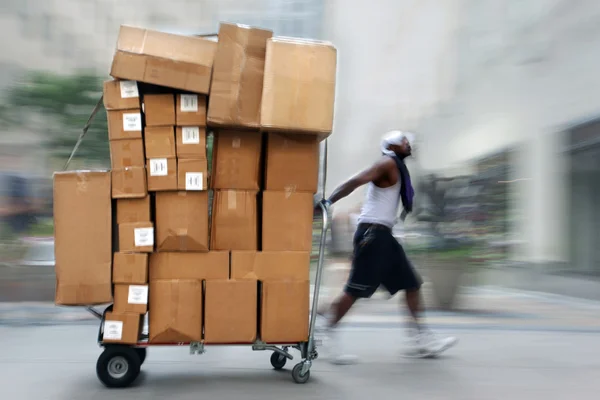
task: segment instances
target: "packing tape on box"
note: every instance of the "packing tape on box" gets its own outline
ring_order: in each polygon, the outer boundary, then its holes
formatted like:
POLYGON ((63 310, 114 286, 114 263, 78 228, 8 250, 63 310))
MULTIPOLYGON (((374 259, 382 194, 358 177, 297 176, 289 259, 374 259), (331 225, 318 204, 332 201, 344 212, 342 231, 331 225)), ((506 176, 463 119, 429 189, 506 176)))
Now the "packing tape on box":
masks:
POLYGON ((227 192, 227 197, 228 209, 231 210, 236 209, 237 207, 237 193, 234 191, 231 190, 227 192))

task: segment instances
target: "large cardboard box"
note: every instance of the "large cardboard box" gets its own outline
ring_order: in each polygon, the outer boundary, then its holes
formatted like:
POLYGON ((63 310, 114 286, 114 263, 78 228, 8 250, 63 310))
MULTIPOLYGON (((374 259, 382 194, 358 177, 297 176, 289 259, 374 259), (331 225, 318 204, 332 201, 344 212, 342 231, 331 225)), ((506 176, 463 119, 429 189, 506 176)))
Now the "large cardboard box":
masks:
POLYGON ((241 191, 227 190, 225 191, 215 191, 214 195, 212 211, 211 238, 211 249, 216 250, 258 250, 258 218, 257 195, 257 191, 241 191))
POLYGON ((261 252, 247 251, 232 251, 231 256, 231 260, 230 275, 231 279, 242 280, 248 279, 253 280, 269 281, 276 280, 287 280, 304 281, 309 280, 310 262, 310 252, 286 251, 265 251, 261 252))
POLYGON ((309 312, 309 295, 310 281, 263 281, 261 285, 261 295, 260 336, 261 340, 267 343, 281 344, 296 343, 308 340, 309 312))
POLYGON ((128 26, 121 26, 117 44, 117 50, 112 63, 111 76, 117 78, 133 80, 199 93, 209 94, 212 69, 217 43, 212 41, 196 37, 176 35, 128 26))
POLYGON ((215 189, 260 190, 261 167, 262 135, 260 132, 244 131, 218 130, 215 134, 213 145, 213 163, 211 185, 215 189))
POLYGON ((265 190, 278 191, 302 191, 316 193, 318 188, 319 152, 319 144, 316 137, 289 134, 269 133, 267 140, 265 186, 265 190))
POLYGON ((112 177, 112 198, 117 199, 125 199, 144 198, 148 196, 148 192, 146 172, 146 168, 142 167, 127 167, 120 169, 114 169, 111 171, 112 177))
POLYGON ((206 159, 179 159, 177 167, 178 175, 178 189, 186 191, 203 191, 208 190, 208 167, 206 159))
POLYGON ((107 312, 105 318, 103 325, 103 334, 102 339, 103 343, 137 344, 138 343, 143 324, 143 315, 132 313, 123 313, 107 312))
POLYGON ((158 251, 198 251, 203 252, 208 251, 208 192, 185 191, 177 192, 160 192, 156 194, 156 212, 157 246, 158 251))
POLYGON ((154 192, 157 191, 168 191, 177 190, 177 161, 175 157, 170 158, 152 158, 147 160, 147 171, 148 191, 154 192))
POLYGON ((176 157, 176 151, 174 127, 170 126, 153 127, 147 126, 144 133, 145 151, 145 155, 147 159, 160 158, 172 158, 176 157))
POLYGON ((202 340, 203 294, 202 282, 197 280, 158 280, 150 283, 149 335, 149 343, 164 343, 197 342, 202 340))
POLYGON ((109 80, 104 82, 103 87, 103 102, 106 110, 116 110, 139 109, 141 106, 139 92, 137 82, 125 80, 109 80))
POLYGON ((127 139, 142 139, 142 115, 140 109, 129 109, 127 110, 117 110, 107 111, 108 135, 110 140, 127 139))
POLYGON ((109 303, 112 299, 111 284, 112 248, 111 176, 109 171, 73 171, 54 174, 53 198, 56 284, 55 303, 59 305, 89 305, 109 303))
POLYGON ((331 133, 333 126, 336 74, 337 51, 330 43, 298 39, 276 37, 268 40, 267 44, 263 91, 261 109, 261 126, 263 130, 290 131, 301 133, 315 134, 322 138, 326 137, 331 133))
POLYGON ((117 313, 130 313, 145 314, 148 310, 148 285, 114 284, 114 298, 113 311, 117 313))
POLYGON ((174 126, 176 121, 175 114, 175 100, 173 94, 148 94, 143 97, 144 112, 146 125, 147 127, 166 126, 174 126))
POLYGON ((203 95, 193 94, 178 94, 176 97, 176 126, 199 126, 206 127, 207 111, 207 97, 203 95))
POLYGON ((112 281, 116 284, 137 284, 139 285, 148 283, 148 255, 141 253, 128 253, 116 252, 113 257, 113 268, 112 281))
POLYGON ((188 126, 184 127, 176 127, 176 150, 178 159, 203 159, 207 158, 206 139, 206 128, 197 126, 188 126))
POLYGON ((152 222, 138 222, 134 223, 124 223, 118 225, 119 241, 119 252, 136 252, 149 253, 153 252, 154 246, 154 227, 152 222))
POLYGON ((221 280, 229 278, 229 252, 223 251, 211 251, 206 253, 176 252, 162 252, 150 254, 149 277, 150 281, 159 280, 179 279, 194 280, 221 280))
POLYGON ((260 115, 267 40, 273 36, 272 31, 221 22, 219 32, 219 39, 214 62, 208 114, 208 120, 211 125, 233 127, 238 126, 256 128, 260 127, 260 115))
POLYGON ((138 139, 132 139, 110 140, 110 147, 111 167, 114 169, 119 169, 129 167, 145 167, 144 146, 144 140, 140 138, 138 139))
POLYGON ((313 194, 304 192, 264 191, 263 196, 262 235, 262 250, 267 251, 311 251, 312 247, 313 208, 313 194))
POLYGON ((151 221, 151 207, 150 196, 137 199, 116 199, 117 221, 116 219, 117 224, 137 222, 144 222, 151 221))
POLYGON ((233 280, 214 280, 205 282, 204 343, 227 343, 231 344, 246 343, 253 343, 256 339, 257 334, 258 300, 258 284, 256 280, 237 281, 233 280))

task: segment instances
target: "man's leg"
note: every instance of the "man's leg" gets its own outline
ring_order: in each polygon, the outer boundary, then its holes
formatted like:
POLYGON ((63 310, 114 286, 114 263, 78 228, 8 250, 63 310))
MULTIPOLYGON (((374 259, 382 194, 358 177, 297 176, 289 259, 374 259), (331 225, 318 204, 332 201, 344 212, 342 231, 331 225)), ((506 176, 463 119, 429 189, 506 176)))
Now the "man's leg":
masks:
POLYGON ((421 331, 421 321, 423 309, 422 303, 421 290, 419 289, 407 289, 405 293, 405 301, 411 315, 412 321, 417 331, 421 331))
POLYGON ((329 327, 332 328, 336 326, 347 313, 356 302, 357 298, 345 292, 337 298, 331 305, 331 315, 328 321, 329 327))

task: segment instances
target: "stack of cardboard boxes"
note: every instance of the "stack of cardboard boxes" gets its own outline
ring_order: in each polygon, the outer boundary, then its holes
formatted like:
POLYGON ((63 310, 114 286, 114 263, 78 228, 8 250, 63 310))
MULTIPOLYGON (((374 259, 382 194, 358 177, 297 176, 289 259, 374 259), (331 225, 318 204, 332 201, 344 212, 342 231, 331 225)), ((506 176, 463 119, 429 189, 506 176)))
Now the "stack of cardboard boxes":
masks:
POLYGON ((335 48, 322 42, 276 38, 267 30, 222 23, 217 42, 200 38, 180 36, 122 26, 111 72, 115 80, 104 83, 104 102, 108 113, 112 171, 108 172, 72 172, 55 174, 55 217, 57 289, 56 304, 69 305, 114 304, 104 323, 105 342, 138 343, 144 314, 148 313, 150 343, 173 343, 199 341, 209 343, 251 343, 259 339, 268 343, 294 343, 308 339, 309 267, 312 239, 313 195, 317 190, 319 141, 331 133, 335 87, 336 55, 335 48), (207 133, 214 135, 210 178, 206 150, 207 133), (212 211, 209 217, 209 188, 212 194, 212 211))

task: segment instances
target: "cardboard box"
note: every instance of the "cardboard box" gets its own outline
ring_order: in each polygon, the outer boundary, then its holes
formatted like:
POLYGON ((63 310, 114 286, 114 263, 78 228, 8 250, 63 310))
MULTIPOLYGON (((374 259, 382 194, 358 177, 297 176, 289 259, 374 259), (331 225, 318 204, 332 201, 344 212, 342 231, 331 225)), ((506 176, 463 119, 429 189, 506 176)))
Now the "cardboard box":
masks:
POLYGON ((178 94, 176 97, 176 126, 199 126, 206 127, 207 117, 207 98, 205 95, 191 94, 178 94))
POLYGON ((206 139, 206 127, 190 126, 186 127, 176 127, 176 147, 177 157, 180 159, 203 159, 207 158, 206 139))
POLYGON ((154 225, 150 222, 137 222, 135 223, 126 223, 118 225, 119 239, 119 252, 134 252, 151 253, 154 248, 154 225))
POLYGON ((213 163, 211 185, 215 189, 260 190, 261 166, 262 136, 261 132, 221 130, 215 133, 213 145, 213 163))
POLYGON ((221 22, 219 32, 219 39, 213 67, 211 90, 208 113, 208 122, 213 125, 233 127, 238 126, 256 128, 260 127, 260 114, 263 84, 267 40, 273 36, 272 31, 221 22))
POLYGON ((265 189, 273 191, 302 191, 316 193, 318 189, 319 156, 320 154, 319 143, 316 137, 287 134, 269 133, 267 140, 265 184, 265 189))
POLYGON ((287 192, 265 191, 263 195, 262 236, 262 249, 265 251, 311 251, 312 247, 313 207, 313 194, 304 192, 287 192))
POLYGON ((310 252, 278 251, 255 252, 253 251, 233 251, 231 254, 231 259, 230 278, 240 280, 248 279, 253 280, 269 281, 278 280, 287 280, 304 281, 309 280, 310 260, 310 252))
POLYGON ((217 280, 213 281, 206 281, 205 286, 204 339, 205 343, 227 343, 231 344, 246 343, 252 343, 256 340, 257 334, 258 300, 258 282, 249 280, 244 281, 226 280, 217 280))
POLYGON ((145 143, 145 150, 146 158, 150 159, 157 158, 172 158, 176 157, 176 151, 174 127, 170 126, 153 127, 147 126, 144 133, 145 143))
POLYGON ((148 285, 140 285, 114 284, 114 298, 113 311, 117 313, 128 313, 145 314, 148 310, 148 285))
POLYGON ((111 165, 112 169, 119 169, 129 167, 145 167, 144 146, 144 141, 141 139, 132 139, 110 140, 110 151, 111 165))
POLYGON ((176 121, 175 114, 175 100, 173 94, 146 94, 143 98, 143 108, 145 117, 146 127, 161 126, 174 126, 176 121))
POLYGON ((208 190, 208 168, 206 159, 179 159, 177 168, 178 174, 178 189, 188 191, 203 191, 208 190))
POLYGON ((103 87, 103 102, 106 110, 116 110, 139 109, 141 106, 139 92, 137 82, 125 80, 109 80, 104 82, 103 87))
POLYGON ((103 332, 102 343, 138 344, 143 325, 143 316, 132 313, 123 313, 107 312, 105 318, 103 325, 103 332))
POLYGON ((120 199, 116 200, 117 220, 117 224, 136 222, 146 222, 151 221, 151 213, 150 196, 145 196, 147 197, 136 199, 120 199))
POLYGON ((211 249, 216 250, 258 250, 258 218, 257 195, 257 191, 238 191, 228 190, 226 191, 215 191, 213 200, 211 234, 211 249))
POLYGON ((263 130, 289 131, 319 135, 320 139, 326 137, 331 133, 333 126, 337 55, 336 50, 330 43, 301 39, 281 38, 268 39, 267 45, 261 111, 261 126, 263 130))
POLYGON ((221 280, 229 278, 229 252, 225 251, 211 251, 206 253, 164 252, 150 254, 149 275, 150 281, 159 280, 179 279, 190 280, 221 280))
POLYGON ((260 336, 261 340, 267 343, 282 344, 303 342, 308 340, 309 314, 309 295, 310 281, 269 281, 261 283, 261 297, 260 336))
POLYGON ((176 158, 154 158, 147 160, 147 169, 148 191, 154 192, 155 191, 166 191, 177 190, 177 162, 176 158))
POLYGON ((128 139, 142 139, 142 115, 140 109, 130 109, 128 110, 117 110, 107 111, 108 134, 109 140, 128 139))
POLYGON ((178 343, 197 342, 202 340, 203 294, 202 282, 195 280, 158 280, 150 283, 149 335, 149 343, 178 343))
POLYGON ((180 192, 161 192, 156 194, 156 212, 157 246, 158 251, 198 251, 203 252, 208 251, 208 192, 178 191, 180 192))
POLYGON ((53 199, 56 285, 55 300, 56 305, 92 305, 109 303, 112 299, 111 280, 112 258, 112 220, 111 197, 111 176, 109 171, 71 171, 53 174, 53 199))
POLYGON ((140 253, 128 253, 116 252, 113 257, 113 267, 112 282, 116 284, 146 284, 148 281, 148 255, 140 253))
POLYGON ((134 80, 199 93, 209 94, 212 69, 217 43, 212 41, 196 37, 176 35, 122 25, 119 34, 116 53, 113 59, 110 75, 117 78, 134 80))
POLYGON ((148 196, 147 180, 146 173, 146 168, 140 167, 128 167, 121 169, 114 169, 111 171, 112 177, 112 198, 117 199, 125 199, 144 198, 148 196))

